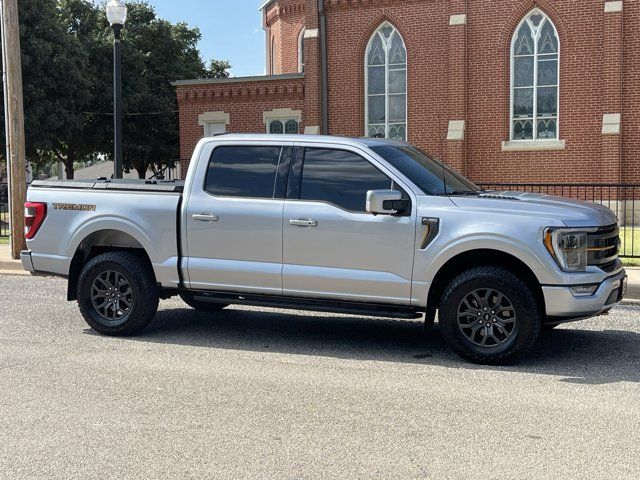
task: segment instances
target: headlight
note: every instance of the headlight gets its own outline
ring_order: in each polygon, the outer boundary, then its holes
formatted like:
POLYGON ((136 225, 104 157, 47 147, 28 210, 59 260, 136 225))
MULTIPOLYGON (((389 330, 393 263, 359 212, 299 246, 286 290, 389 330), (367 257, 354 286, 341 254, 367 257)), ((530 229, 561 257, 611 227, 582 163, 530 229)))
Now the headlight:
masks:
POLYGON ((566 229, 553 229, 549 228, 545 230, 544 239, 545 246, 562 270, 570 272, 581 272, 586 270, 587 264, 587 232, 583 231, 566 229))

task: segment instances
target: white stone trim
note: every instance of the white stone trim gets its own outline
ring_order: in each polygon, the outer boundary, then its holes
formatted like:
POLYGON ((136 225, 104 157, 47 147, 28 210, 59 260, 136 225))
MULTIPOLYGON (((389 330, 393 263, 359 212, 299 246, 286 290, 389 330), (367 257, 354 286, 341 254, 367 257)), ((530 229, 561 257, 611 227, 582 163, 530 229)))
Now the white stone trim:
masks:
POLYGON ((271 122, 276 121, 282 121, 284 125, 284 123, 290 120, 295 120, 298 124, 298 129, 301 122, 302 114, 302 110, 294 110, 288 108, 284 108, 280 109, 274 109, 270 111, 263 111, 263 121, 265 125, 266 131, 269 134, 271 122))
POLYGON ((304 34, 304 38, 317 38, 319 35, 319 30, 316 28, 312 28, 314 29, 305 29, 304 34))
POLYGON ((304 133, 306 135, 318 135, 320 132, 320 127, 318 126, 313 125, 311 126, 305 126, 304 133))
POLYGON ((615 113, 613 114, 604 114, 603 116, 602 135, 615 135, 620 134, 621 128, 621 113, 615 113))
POLYGON ((465 120, 451 120, 448 125, 448 129, 447 140, 464 140, 465 136, 465 120))
POLYGON ((534 151, 557 150, 565 150, 565 140, 515 140, 513 141, 502 141, 502 151, 534 151))
POLYGON ((298 58, 297 56, 298 64, 298 73, 303 73, 304 69, 304 64, 303 60, 304 54, 304 41, 306 29, 303 27, 300 32, 298 38, 298 58))
POLYGON ((454 14, 456 15, 451 15, 450 18, 449 24, 450 26, 461 25, 466 25, 467 21, 467 18, 466 14, 454 14))
POLYGON ((205 112, 202 114, 198 115, 198 123, 201 127, 209 123, 222 123, 226 125, 230 124, 230 114, 223 111, 216 111, 214 112, 205 112))
POLYGON ((604 4, 604 12, 607 13, 622 12, 623 10, 623 1, 619 0, 620 1, 606 1, 604 4))
POLYGON ((294 110, 287 108, 281 109, 275 109, 268 111, 263 112, 263 121, 266 125, 269 121, 274 120, 286 120, 293 119, 299 122, 301 121, 302 114, 302 110, 294 110))

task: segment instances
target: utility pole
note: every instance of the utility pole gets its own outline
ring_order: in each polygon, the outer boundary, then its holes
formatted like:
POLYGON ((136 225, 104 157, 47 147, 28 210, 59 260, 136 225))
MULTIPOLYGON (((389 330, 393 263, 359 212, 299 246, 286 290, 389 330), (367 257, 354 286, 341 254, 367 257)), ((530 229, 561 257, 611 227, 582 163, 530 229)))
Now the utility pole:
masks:
POLYGON ((11 252, 14 259, 19 259, 20 251, 25 248, 24 229, 24 203, 26 199, 26 172, 24 118, 21 61, 18 12, 17 0, 2 0, 1 20, 2 24, 2 48, 4 93, 9 194, 9 203, 11 234, 11 252))

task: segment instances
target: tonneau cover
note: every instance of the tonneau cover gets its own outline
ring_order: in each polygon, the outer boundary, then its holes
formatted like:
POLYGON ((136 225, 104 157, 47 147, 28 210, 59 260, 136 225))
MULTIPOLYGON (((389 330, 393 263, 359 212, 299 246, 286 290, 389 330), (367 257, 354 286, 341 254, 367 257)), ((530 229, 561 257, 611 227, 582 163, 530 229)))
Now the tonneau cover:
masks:
POLYGON ((130 179, 122 180, 98 179, 96 180, 38 180, 34 181, 30 184, 30 188, 54 188, 77 189, 109 190, 126 191, 166 192, 174 192, 179 193, 183 192, 184 185, 184 181, 168 180, 142 180, 130 179))

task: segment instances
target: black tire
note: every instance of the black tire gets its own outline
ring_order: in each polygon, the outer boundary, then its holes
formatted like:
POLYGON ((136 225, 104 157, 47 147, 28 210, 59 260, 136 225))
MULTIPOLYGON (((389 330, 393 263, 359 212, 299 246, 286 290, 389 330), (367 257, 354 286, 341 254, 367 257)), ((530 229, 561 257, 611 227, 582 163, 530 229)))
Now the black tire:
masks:
POLYGON ((207 302, 195 300, 193 292, 180 292, 179 295, 184 302, 195 310, 205 312, 214 312, 219 311, 223 309, 230 304, 207 302))
POLYGON ((474 363, 485 364, 503 364, 511 362, 522 356, 534 345, 540 334, 542 323, 542 317, 535 293, 521 278, 506 269, 498 267, 475 267, 455 277, 442 296, 439 313, 439 321, 441 333, 447 342, 459 356, 474 363), (486 292, 486 299, 481 293, 486 292))
POLYGON ((112 336, 126 336, 134 334, 145 328, 156 315, 159 299, 154 273, 151 267, 143 257, 132 252, 109 252, 95 257, 86 263, 79 276, 77 291, 78 304, 82 315, 90 327, 101 334, 112 336), (92 294, 98 298, 92 300, 92 294))

